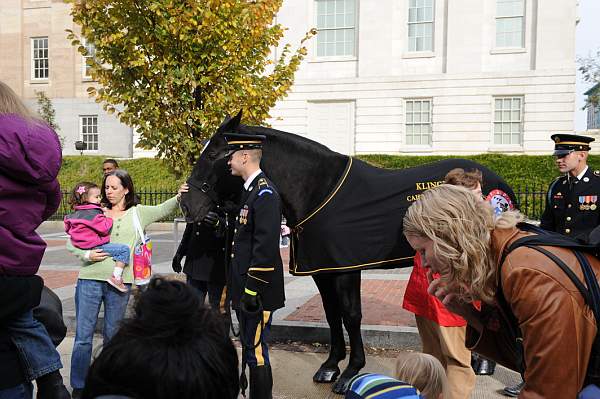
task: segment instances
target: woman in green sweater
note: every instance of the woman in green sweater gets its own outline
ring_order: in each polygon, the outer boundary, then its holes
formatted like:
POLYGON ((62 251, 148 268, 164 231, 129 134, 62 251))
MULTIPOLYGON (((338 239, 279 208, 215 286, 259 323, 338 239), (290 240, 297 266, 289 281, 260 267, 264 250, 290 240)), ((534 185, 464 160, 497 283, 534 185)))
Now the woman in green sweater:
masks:
MULTIPOLYGON (((107 283, 113 272, 115 261, 100 249, 84 250, 74 247, 69 239, 67 249, 83 261, 83 266, 79 273, 75 295, 76 316, 77 324, 71 363, 71 385, 73 389, 73 398, 80 397, 91 360, 93 335, 101 304, 104 303, 104 323, 103 336, 105 345, 116 332, 119 323, 124 317, 133 278, 132 266, 125 267, 122 278, 128 290, 122 293, 107 283)), ((140 240, 134 224, 134 209, 137 213, 142 228, 168 215, 176 210, 181 193, 188 190, 186 183, 180 187, 178 195, 157 206, 137 205, 132 179, 125 170, 119 169, 105 176, 101 191, 103 199, 108 205, 105 214, 113 220, 110 243, 125 244, 131 249, 130 259, 133 259, 133 249, 140 240)))

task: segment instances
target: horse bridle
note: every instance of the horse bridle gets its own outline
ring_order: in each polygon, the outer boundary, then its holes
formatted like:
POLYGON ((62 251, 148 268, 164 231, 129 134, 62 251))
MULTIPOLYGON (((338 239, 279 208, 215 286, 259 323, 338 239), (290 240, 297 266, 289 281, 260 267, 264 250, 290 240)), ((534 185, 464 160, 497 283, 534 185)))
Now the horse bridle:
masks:
POLYGON ((219 198, 217 193, 214 189, 214 184, 211 184, 207 181, 199 183, 190 177, 187 181, 187 184, 197 190, 198 190, 208 196, 213 202, 214 205, 219 204, 219 198))

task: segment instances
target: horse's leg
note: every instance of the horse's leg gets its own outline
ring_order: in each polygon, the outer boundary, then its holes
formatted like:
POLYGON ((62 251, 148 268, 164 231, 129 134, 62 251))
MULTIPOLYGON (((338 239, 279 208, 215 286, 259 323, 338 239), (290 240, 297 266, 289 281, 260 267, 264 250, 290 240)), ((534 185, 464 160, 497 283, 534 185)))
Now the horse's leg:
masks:
POLYGON ((332 388, 333 392, 340 394, 344 394, 347 389, 350 379, 356 375, 365 365, 365 355, 361 333, 361 321, 362 317, 361 308, 361 271, 335 274, 336 278, 334 284, 339 300, 344 325, 348 333, 351 349, 349 362, 347 367, 342 373, 332 388))
POLYGON ((340 372, 338 363, 345 358, 346 352, 342 326, 342 317, 339 303, 339 299, 334 284, 334 276, 337 274, 323 274, 312 276, 315 282, 321 295, 322 301, 326 316, 330 329, 330 349, 328 358, 320 367, 313 377, 313 381, 327 383, 335 381, 340 372))

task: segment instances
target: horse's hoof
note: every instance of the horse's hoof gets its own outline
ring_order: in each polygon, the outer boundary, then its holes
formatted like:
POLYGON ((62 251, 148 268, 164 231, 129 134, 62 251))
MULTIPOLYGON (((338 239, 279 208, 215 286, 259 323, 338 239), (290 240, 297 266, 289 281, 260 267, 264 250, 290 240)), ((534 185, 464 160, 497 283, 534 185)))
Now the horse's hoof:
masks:
POLYGON ((313 377, 313 381, 319 383, 330 383, 336 380, 340 373, 340 369, 336 367, 332 369, 328 368, 321 368, 315 373, 313 377))
POLYGON ((340 377, 335 383, 332 388, 332 390, 334 393, 342 395, 345 394, 348 389, 351 378, 340 377))

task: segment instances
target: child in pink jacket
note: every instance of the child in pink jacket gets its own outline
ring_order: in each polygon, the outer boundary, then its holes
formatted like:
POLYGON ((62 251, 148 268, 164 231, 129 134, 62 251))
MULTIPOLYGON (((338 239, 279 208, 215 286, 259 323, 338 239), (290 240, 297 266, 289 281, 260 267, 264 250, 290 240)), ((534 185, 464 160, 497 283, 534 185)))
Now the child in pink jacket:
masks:
POLYGON ((76 185, 71 194, 71 207, 75 211, 64 218, 65 230, 70 237, 72 244, 79 249, 100 249, 112 256, 115 261, 115 267, 112 276, 106 281, 121 292, 127 292, 127 287, 123 284, 122 275, 124 267, 129 264, 130 249, 127 245, 110 243, 110 232, 112 228, 113 220, 105 216, 101 205, 101 190, 96 184, 88 182, 81 182, 76 185))

